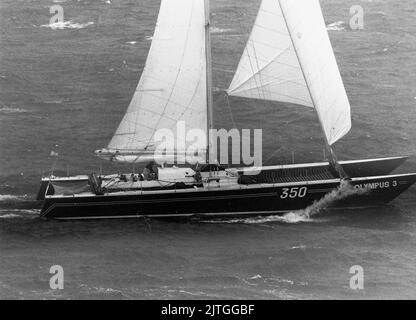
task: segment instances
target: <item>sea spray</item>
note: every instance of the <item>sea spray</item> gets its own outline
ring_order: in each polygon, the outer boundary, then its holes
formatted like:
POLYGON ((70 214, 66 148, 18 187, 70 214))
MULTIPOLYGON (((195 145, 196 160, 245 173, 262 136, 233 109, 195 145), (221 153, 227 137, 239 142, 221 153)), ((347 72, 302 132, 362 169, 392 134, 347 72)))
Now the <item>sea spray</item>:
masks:
POLYGON ((367 189, 356 188, 347 180, 342 180, 339 187, 328 193, 323 197, 304 209, 287 213, 281 216, 276 215, 274 216, 238 219, 222 220, 211 220, 206 222, 213 223, 225 223, 230 224, 234 223, 255 224, 261 224, 273 222, 278 222, 292 224, 307 222, 313 222, 312 217, 331 206, 334 202, 342 200, 350 196, 355 195, 363 194, 367 192, 367 189))
POLYGON ((295 212, 291 212, 287 214, 282 217, 283 218, 287 217, 289 221, 294 221, 295 223, 298 217, 298 222, 306 221, 311 219, 311 217, 317 214, 331 206, 334 202, 342 200, 350 196, 355 195, 363 194, 367 192, 367 189, 356 188, 347 180, 342 180, 339 187, 328 193, 321 199, 316 201, 311 205, 304 209, 295 212))
POLYGON ((331 206, 334 202, 342 200, 350 196, 355 195, 362 194, 368 191, 364 189, 356 188, 351 184, 349 180, 341 180, 340 186, 332 191, 328 193, 321 199, 316 201, 305 209, 292 212, 290 212, 280 217, 272 217, 275 221, 279 221, 288 223, 292 223, 307 222, 311 221, 311 217, 320 213, 321 211, 326 209, 331 206))

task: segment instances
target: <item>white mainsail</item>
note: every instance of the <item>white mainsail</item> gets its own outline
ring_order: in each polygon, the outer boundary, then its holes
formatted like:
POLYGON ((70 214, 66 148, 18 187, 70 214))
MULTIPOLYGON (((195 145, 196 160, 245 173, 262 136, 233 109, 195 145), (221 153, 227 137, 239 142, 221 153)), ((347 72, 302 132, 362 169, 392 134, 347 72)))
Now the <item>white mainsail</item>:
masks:
POLYGON ((234 77, 228 90, 228 95, 292 103, 315 108, 327 141, 328 145, 332 145, 350 131, 351 123, 350 106, 326 28, 319 0, 263 0, 257 19, 234 77))
MULTIPOLYGON (((172 131, 176 136, 176 127, 178 122, 185 123, 185 134, 192 129, 199 129, 206 134, 207 130, 207 72, 206 49, 206 22, 204 0, 162 0, 158 18, 146 64, 139 83, 126 113, 106 150, 117 155, 117 161, 134 162, 140 161, 140 154, 146 155, 149 160, 157 146, 154 138, 157 131, 167 129, 172 131)), ((204 145, 199 145, 200 150, 206 148, 207 141, 203 141, 204 145)), ((172 150, 183 154, 185 150, 172 150)))

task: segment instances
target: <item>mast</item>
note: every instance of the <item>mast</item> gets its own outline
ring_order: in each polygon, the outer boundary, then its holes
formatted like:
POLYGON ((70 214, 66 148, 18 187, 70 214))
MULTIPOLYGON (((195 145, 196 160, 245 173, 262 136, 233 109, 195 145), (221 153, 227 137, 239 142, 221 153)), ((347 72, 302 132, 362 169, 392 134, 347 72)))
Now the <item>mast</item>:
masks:
POLYGON ((210 0, 204 0, 205 14, 205 34, 206 68, 206 75, 207 97, 207 143, 206 158, 207 162, 210 162, 210 156, 212 145, 210 131, 213 127, 213 106, 212 83, 212 59, 211 48, 210 25, 210 0))
MULTIPOLYGON (((329 163, 330 165, 342 179, 348 179, 349 177, 339 163, 336 155, 330 144, 326 135, 323 123, 320 116, 318 116, 319 121, 323 134, 325 142, 326 147, 329 152, 329 163)), ((290 38, 293 46, 294 51, 299 62, 300 68, 307 85, 306 85, 314 107, 316 111, 316 102, 312 93, 308 82, 308 78, 306 77, 304 69, 300 58, 297 49, 293 40, 293 36, 291 33, 284 10, 282 10, 283 19, 290 34, 290 38)), ((279 0, 279 5, 281 8, 281 1, 279 0)))

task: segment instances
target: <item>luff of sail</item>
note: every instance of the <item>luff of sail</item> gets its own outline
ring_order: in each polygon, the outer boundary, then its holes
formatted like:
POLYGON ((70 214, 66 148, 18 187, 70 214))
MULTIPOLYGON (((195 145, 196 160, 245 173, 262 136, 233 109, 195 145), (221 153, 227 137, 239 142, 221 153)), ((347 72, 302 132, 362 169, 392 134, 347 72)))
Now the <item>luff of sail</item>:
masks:
MULTIPOLYGON (((190 130, 197 129, 207 133, 207 83, 205 29, 205 11, 204 0, 162 0, 158 18, 147 60, 139 83, 126 113, 107 148, 100 151, 100 155, 108 159, 125 162, 137 162, 154 160, 153 154, 157 147, 155 140, 155 135, 158 130, 170 130, 174 135, 173 140, 177 140, 177 126, 179 122, 185 124, 185 136, 190 130)), ((171 152, 176 156, 185 156, 187 148, 185 144, 166 151, 171 152)), ((199 141, 198 150, 206 150, 206 141, 199 141)))
POLYGON ((348 133, 351 128, 351 120, 350 105, 348 99, 326 28, 319 0, 263 0, 256 22, 228 92, 228 95, 292 103, 315 108, 317 113, 328 145, 332 145, 348 133))

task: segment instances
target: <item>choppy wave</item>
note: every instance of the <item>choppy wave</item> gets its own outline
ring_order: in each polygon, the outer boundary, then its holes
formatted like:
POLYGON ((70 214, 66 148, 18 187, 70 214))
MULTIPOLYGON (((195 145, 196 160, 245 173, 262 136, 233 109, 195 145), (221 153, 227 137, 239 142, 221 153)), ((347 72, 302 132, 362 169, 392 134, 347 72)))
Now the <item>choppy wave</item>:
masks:
POLYGON ((386 54, 390 51, 389 50, 388 48, 382 48, 384 49, 379 49, 371 52, 371 54, 378 55, 386 54))
POLYGON ((27 200, 27 195, 16 195, 4 194, 0 194, 0 201, 22 201, 27 200))
POLYGON ((247 283, 253 285, 257 285, 258 283, 262 283, 274 286, 277 284, 285 286, 289 285, 290 286, 308 286, 308 283, 306 282, 301 281, 297 281, 290 279, 278 277, 263 276, 259 274, 257 274, 253 276, 246 279, 247 283))
POLYGON ((44 104, 62 104, 63 102, 63 100, 46 100, 41 102, 44 104))
POLYGON ((39 215, 40 211, 39 209, 0 209, 0 218, 4 219, 7 218, 16 218, 20 217, 37 216, 39 215))
POLYGON ((88 292, 87 293, 87 294, 95 296, 96 295, 103 297, 120 298, 126 298, 127 296, 120 290, 115 289, 111 288, 97 287, 92 286, 92 287, 85 284, 81 284, 80 288, 84 291, 88 292))
POLYGON ((247 224, 262 224, 274 222, 289 223, 311 222, 311 219, 295 212, 290 212, 284 215, 273 215, 265 217, 241 218, 236 219, 220 220, 209 220, 204 222, 210 223, 227 224, 234 224, 238 223, 247 224))
POLYGON ((52 29, 53 30, 72 29, 82 29, 94 24, 94 22, 79 23, 75 23, 71 21, 67 21, 63 22, 58 22, 50 24, 44 25, 39 26, 42 27, 47 27, 52 29))
POLYGON ((22 216, 15 214, 8 213, 10 214, 3 214, 5 215, 0 214, 0 219, 9 219, 18 218, 22 216))
POLYGON ((28 113, 31 112, 25 109, 17 108, 5 107, 1 107, 0 110, 0 115, 1 113, 6 114, 24 113, 28 113))
POLYGON ((326 27, 328 31, 341 31, 345 30, 347 25, 346 24, 344 21, 338 21, 327 25, 326 27))

